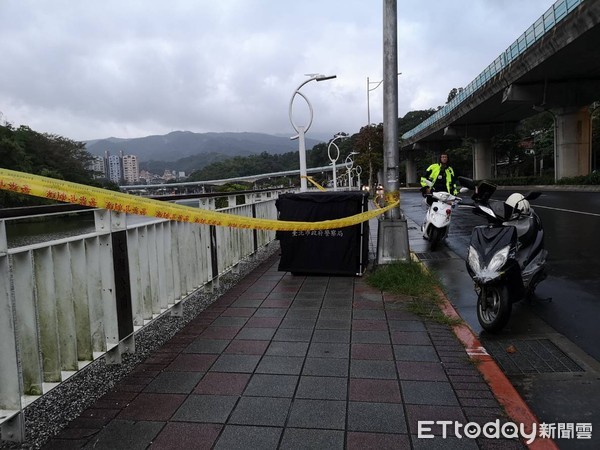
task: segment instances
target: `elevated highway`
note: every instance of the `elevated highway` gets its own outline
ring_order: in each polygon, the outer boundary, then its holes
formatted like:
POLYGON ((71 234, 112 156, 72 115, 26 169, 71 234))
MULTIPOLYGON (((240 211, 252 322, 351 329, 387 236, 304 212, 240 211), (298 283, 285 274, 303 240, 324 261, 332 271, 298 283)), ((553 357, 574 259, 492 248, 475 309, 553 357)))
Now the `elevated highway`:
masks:
MULTIPOLYGON (((591 119, 589 106, 600 98, 600 2, 588 0, 559 0, 476 78, 451 101, 425 121, 402 136, 401 147, 406 150, 430 149, 439 150, 455 145, 465 138, 471 138, 474 143, 474 178, 491 177, 494 157, 490 140, 495 134, 512 132, 519 121, 542 111, 549 111, 555 119, 555 179, 572 176, 589 174, 591 167, 591 119)), ((414 165, 410 156, 406 172, 415 177, 414 165)))

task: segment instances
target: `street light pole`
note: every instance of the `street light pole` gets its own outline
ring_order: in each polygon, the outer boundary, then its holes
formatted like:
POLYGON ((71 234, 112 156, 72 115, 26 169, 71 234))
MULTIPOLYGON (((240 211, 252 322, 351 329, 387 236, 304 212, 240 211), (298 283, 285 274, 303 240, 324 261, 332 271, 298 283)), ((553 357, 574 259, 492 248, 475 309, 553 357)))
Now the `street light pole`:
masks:
POLYGON ((336 140, 341 139, 347 137, 343 134, 336 134, 330 142, 328 146, 327 153, 328 151, 328 156, 332 164, 333 174, 334 191, 337 191, 337 180, 336 167, 336 163, 340 155, 339 147, 335 143, 336 140), (336 154, 335 158, 332 157, 331 152, 331 146, 335 147, 337 153, 336 154))
MULTIPOLYGON (((367 110, 368 118, 367 125, 369 126, 371 125, 370 110, 370 92, 375 90, 384 82, 383 78, 381 81, 377 82, 370 81, 369 77, 367 77, 367 110), (371 88, 372 83, 376 85, 375 86, 371 88)), ((403 73, 399 71, 398 76, 402 74, 403 73)))
POLYGON ((370 112, 370 92, 378 88, 383 82, 383 80, 382 80, 378 82, 373 82, 369 81, 369 77, 367 77, 367 108, 368 118, 367 125, 369 126, 371 125, 370 112), (372 84, 376 84, 376 86, 372 88, 369 86, 372 84))
POLYGON ((348 190, 352 190, 352 170, 354 163, 352 156, 356 155, 359 153, 357 152, 352 152, 347 155, 347 156, 345 160, 345 166, 347 170, 348 182, 348 190))
POLYGON ((293 128, 298 134, 295 136, 291 137, 292 140, 299 139, 299 152, 301 193, 307 191, 307 175, 306 158, 305 135, 312 123, 313 117, 313 109, 309 100, 300 90, 303 86, 313 80, 322 81, 336 78, 336 75, 328 76, 317 74, 307 74, 310 78, 299 85, 294 92, 289 103, 289 118, 293 128), (295 98, 297 94, 304 99, 309 109, 309 117, 308 124, 304 126, 299 126, 294 123, 292 115, 293 102, 295 98))
MULTIPOLYGON (((384 163, 383 180, 387 198, 391 201, 399 201, 398 164, 398 120, 397 37, 397 0, 383 0, 383 45, 384 87, 384 163)), ((407 221, 399 206, 387 211, 382 219, 378 223, 377 246, 377 264, 386 264, 401 260, 410 261, 410 252, 407 221)))
MULTIPOLYGON (((384 83, 383 87, 384 103, 383 117, 384 121, 384 157, 383 178, 385 191, 399 196, 399 171, 398 165, 399 161, 398 146, 398 83, 397 40, 397 0, 384 0, 383 57, 384 83)), ((399 207, 388 210, 385 214, 386 219, 400 219, 402 215, 401 209, 399 207)))

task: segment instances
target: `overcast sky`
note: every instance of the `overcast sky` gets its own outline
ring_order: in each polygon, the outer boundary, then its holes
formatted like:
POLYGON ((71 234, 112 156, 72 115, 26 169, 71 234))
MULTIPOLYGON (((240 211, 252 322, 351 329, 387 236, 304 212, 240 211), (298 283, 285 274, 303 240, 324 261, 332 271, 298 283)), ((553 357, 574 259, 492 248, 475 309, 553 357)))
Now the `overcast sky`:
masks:
MULTIPOLYGON (((382 0, 0 0, 0 121, 78 140, 112 137, 132 138, 184 130, 199 132, 256 132, 295 135, 289 120, 288 107, 294 90, 305 80, 308 73, 337 74, 336 80, 308 83, 301 90, 314 107, 314 120, 306 137, 326 138, 339 131, 357 133, 367 122, 367 77, 376 82, 383 78, 382 0)), ((550 0, 398 0, 399 116, 411 110, 434 108, 445 103, 450 89, 467 85, 555 2, 550 0)), ((371 122, 382 123, 382 87, 370 92, 371 122)), ((306 105, 297 96, 292 114, 297 125, 305 125, 306 105)))

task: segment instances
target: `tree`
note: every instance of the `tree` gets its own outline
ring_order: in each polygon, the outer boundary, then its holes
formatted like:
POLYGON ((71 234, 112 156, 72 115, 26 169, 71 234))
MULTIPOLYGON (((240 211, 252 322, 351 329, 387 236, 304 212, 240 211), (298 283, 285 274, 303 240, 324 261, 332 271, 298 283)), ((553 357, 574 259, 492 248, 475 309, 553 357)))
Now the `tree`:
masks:
MULTIPOLYGON (((77 142, 61 136, 37 132, 24 125, 16 129, 8 123, 0 127, 0 160, 3 167, 14 170, 85 184, 92 184, 91 172, 86 168, 94 157, 85 150, 85 143, 77 142)), ((4 192, 0 192, 0 204, 4 206, 23 206, 45 203, 41 199, 4 192)))
POLYGON ((554 118, 550 112, 542 112, 524 120, 520 124, 518 128, 518 132, 521 137, 526 140, 533 141, 529 153, 533 160, 531 173, 534 175, 543 175, 545 171, 549 171, 553 170, 554 164, 554 118))
POLYGON ((508 134, 498 134, 492 138, 492 147, 496 156, 496 177, 500 176, 509 177, 517 177, 522 175, 521 170, 521 165, 525 160, 525 150, 520 144, 521 140, 518 134, 510 133, 508 134))
POLYGON ((432 108, 425 110, 419 110, 407 112, 407 113, 404 117, 398 118, 398 133, 401 137, 405 133, 411 130, 427 119, 434 114, 436 110, 432 108))
POLYGON ((600 163, 598 160, 600 152, 600 102, 595 102, 592 106, 592 166, 591 168, 593 172, 597 172, 600 168, 600 163))
MULTIPOLYGON (((405 116, 398 119, 398 132, 400 139, 399 148, 402 149, 402 135, 413 129, 436 112, 433 108, 425 110, 409 111, 405 116)), ((420 179, 421 174, 425 173, 425 169, 437 158, 430 152, 416 151, 412 151, 410 157, 413 158, 418 176, 417 178, 420 179)), ((406 164, 401 163, 408 158, 408 151, 400 150, 400 157, 399 178, 406 180, 407 176, 405 170, 406 164)))
POLYGON ((307 167, 318 167, 327 166, 330 162, 327 151, 328 144, 324 143, 320 143, 315 145, 311 150, 307 151, 307 167))
POLYGON ((14 170, 28 172, 31 170, 31 164, 29 156, 26 151, 23 139, 19 139, 11 125, 7 124, 6 126, 0 126, 0 160, 3 167, 14 170))
POLYGON ((192 173, 188 178, 189 181, 202 181, 231 178, 298 169, 299 163, 298 152, 290 152, 278 155, 273 155, 263 151, 261 154, 244 157, 238 156, 214 163, 192 173))
POLYGON ((463 89, 462 87, 460 88, 452 88, 448 95, 446 104, 447 103, 450 103, 463 89))
POLYGON ((367 182, 368 186, 374 186, 376 174, 383 168, 383 123, 378 125, 368 125, 362 128, 358 134, 353 137, 353 142, 354 150, 360 153, 354 158, 355 164, 359 165, 367 170, 367 182))

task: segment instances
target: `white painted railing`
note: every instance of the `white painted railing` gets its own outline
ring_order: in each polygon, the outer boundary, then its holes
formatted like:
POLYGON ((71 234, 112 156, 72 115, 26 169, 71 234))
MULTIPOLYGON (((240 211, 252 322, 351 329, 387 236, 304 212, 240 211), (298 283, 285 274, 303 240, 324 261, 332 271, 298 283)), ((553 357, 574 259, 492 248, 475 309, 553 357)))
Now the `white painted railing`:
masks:
MULTIPOLYGON (((135 351, 134 332, 166 312, 175 315, 182 315, 182 302, 193 292, 214 281, 275 238, 274 231, 227 228, 129 216, 106 210, 94 210, 96 232, 27 246, 8 248, 5 221, 0 219, 0 423, 3 440, 24 441, 23 408, 99 357, 104 355, 108 363, 121 363, 121 354, 135 351)), ((246 194, 245 204, 224 208, 223 212, 251 217, 276 219, 275 193, 246 194)), ((214 209, 214 199, 199 199, 200 208, 214 209)), ((229 197, 229 204, 235 205, 235 197, 229 197)))

